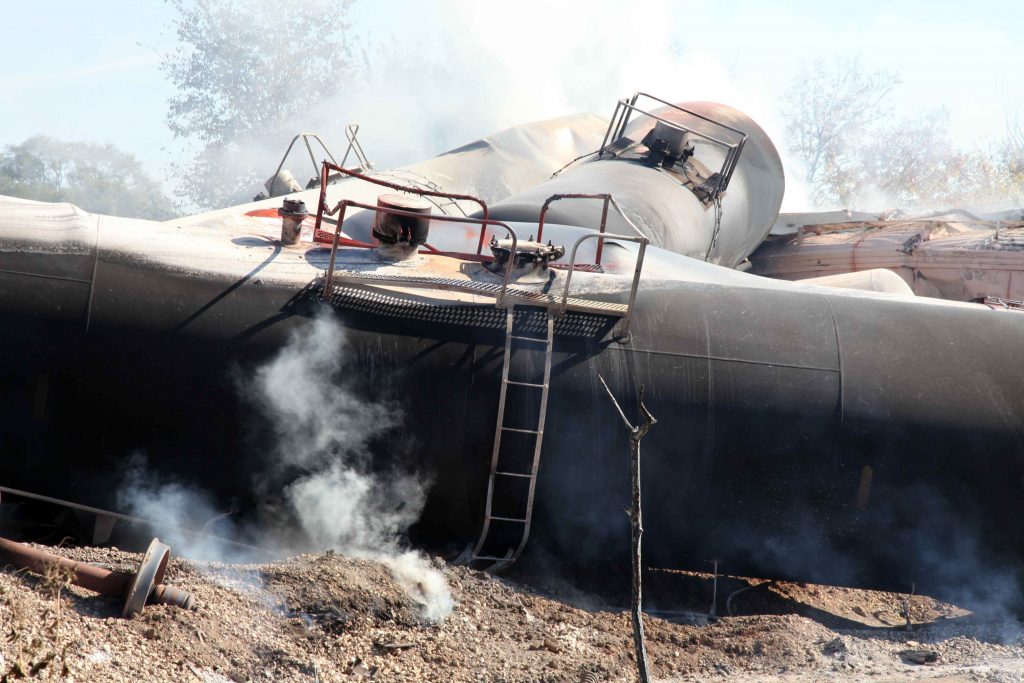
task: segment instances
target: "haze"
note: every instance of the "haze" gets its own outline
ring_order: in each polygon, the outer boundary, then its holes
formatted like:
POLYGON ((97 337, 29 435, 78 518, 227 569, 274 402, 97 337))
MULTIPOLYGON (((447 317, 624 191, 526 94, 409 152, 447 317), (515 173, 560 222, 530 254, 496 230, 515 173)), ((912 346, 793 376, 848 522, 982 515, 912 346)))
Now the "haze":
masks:
MULTIPOLYGON (((580 111, 609 115, 616 99, 642 88, 674 100, 712 99, 727 102, 751 114, 779 144, 783 140, 778 101, 803 61, 834 55, 859 55, 865 67, 894 70, 903 82, 892 97, 897 115, 943 106, 950 114, 950 131, 957 145, 976 145, 1002 133, 1008 109, 1015 106, 1024 83, 1023 4, 1012 0, 981 2, 731 3, 654 2, 540 2, 496 3, 467 0, 442 0, 433 3, 357 1, 351 8, 352 35, 374 82, 340 98, 336 128, 320 131, 339 148, 344 122, 361 121, 366 151, 382 166, 407 163, 518 122, 580 111), (399 126, 409 126, 415 135, 394 135, 399 126)), ((166 100, 173 91, 160 69, 161 56, 175 48, 172 6, 164 2, 19 3, 6 8, 9 31, 0 49, 6 69, 0 81, 0 145, 14 144, 39 133, 63 139, 112 143, 138 157, 153 176, 169 184, 167 164, 179 151, 165 124, 166 100)), ((791 182, 786 208, 802 208, 798 184, 791 182)), ((287 140, 268 141, 283 150, 287 140)))

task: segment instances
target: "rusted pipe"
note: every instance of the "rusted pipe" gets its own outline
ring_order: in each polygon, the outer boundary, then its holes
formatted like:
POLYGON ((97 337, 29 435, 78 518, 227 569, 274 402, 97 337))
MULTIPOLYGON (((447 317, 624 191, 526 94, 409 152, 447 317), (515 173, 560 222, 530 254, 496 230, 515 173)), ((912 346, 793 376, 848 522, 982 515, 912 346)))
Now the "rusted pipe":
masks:
POLYGON ((72 575, 72 584, 104 595, 125 599, 124 616, 130 616, 140 611, 147 600, 154 603, 171 605, 187 609, 192 607, 194 599, 191 593, 161 583, 169 558, 169 548, 154 538, 138 571, 133 575, 112 571, 87 563, 75 561, 0 537, 0 555, 9 563, 20 568, 25 568, 39 574, 44 574, 48 568, 55 566, 68 570, 72 575))
POLYGON ((301 227, 302 223, 309 215, 303 201, 295 199, 285 199, 281 208, 278 209, 278 214, 282 219, 281 244, 285 246, 292 246, 299 243, 301 236, 301 227))

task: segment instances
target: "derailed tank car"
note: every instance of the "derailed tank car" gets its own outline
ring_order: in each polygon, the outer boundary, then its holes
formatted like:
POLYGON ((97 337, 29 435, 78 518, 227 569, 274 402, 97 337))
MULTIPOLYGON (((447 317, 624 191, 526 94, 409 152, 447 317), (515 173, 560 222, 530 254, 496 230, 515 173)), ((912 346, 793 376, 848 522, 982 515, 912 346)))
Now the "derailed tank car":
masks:
MULTIPOLYGON (((625 435, 596 377, 601 374, 626 407, 641 384, 659 425, 644 440, 645 557, 654 565, 704 569, 713 558, 729 571, 861 585, 886 585, 951 594, 980 569, 1018 580, 1022 526, 1013 514, 1024 502, 1024 370, 1018 361, 1024 318, 971 305, 772 281, 727 268, 742 262, 771 225, 782 193, 781 166, 769 140, 744 116, 719 106, 693 105, 646 113, 629 100, 648 124, 615 117, 600 148, 544 185, 473 214, 472 202, 437 189, 406 188, 435 204, 422 249, 390 230, 400 254, 383 254, 372 238, 383 217, 419 220, 420 213, 376 204, 375 195, 394 191, 395 176, 368 177, 392 187, 372 187, 356 177, 299 196, 310 209, 295 248, 280 245, 281 220, 262 204, 164 224, 93 217, 43 205, 9 201, 2 206, 4 344, 6 390, 3 474, 6 480, 62 497, 101 502, 119 462, 134 448, 145 448, 153 465, 202 483, 220 496, 246 496, 260 451, 258 410, 239 397, 234 377, 256 367, 327 306, 344 327, 351 371, 367 396, 399 405, 420 469, 434 483, 418 532, 422 537, 466 543, 480 565, 499 564, 537 546, 572 565, 607 568, 625 566, 629 469, 625 435), (550 194, 612 195, 559 201, 540 231, 539 216, 550 194), (692 141, 723 123, 738 134, 717 144, 692 141)), ((394 450, 376 443, 382 469, 394 450)))

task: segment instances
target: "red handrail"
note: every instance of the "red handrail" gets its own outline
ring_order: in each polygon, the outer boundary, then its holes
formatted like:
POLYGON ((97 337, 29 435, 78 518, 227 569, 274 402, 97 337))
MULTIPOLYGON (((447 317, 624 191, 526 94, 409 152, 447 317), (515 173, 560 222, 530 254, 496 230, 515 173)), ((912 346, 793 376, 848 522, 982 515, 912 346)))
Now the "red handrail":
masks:
POLYGON ((378 178, 370 177, 358 170, 345 168, 328 162, 324 160, 322 164, 320 188, 320 195, 318 204, 325 211, 318 211, 314 231, 314 235, 320 230, 323 212, 331 213, 326 205, 326 190, 329 171, 333 171, 388 188, 417 195, 438 197, 456 200, 473 201, 481 207, 483 215, 481 225, 481 231, 476 254, 481 255, 489 218, 489 209, 485 201, 475 196, 423 189, 389 182, 378 178))
MULTIPOLYGON (((387 213, 387 214, 421 219, 422 214, 389 207, 376 206, 342 198, 332 210, 325 202, 318 207, 317 222, 319 224, 324 214, 329 215, 339 214, 334 233, 329 265, 324 278, 324 288, 320 298, 325 300, 329 298, 334 276, 338 249, 342 242, 341 231, 347 207, 353 207, 387 213)), ((496 298, 496 306, 501 307, 510 279, 512 269, 515 259, 508 259, 503 275, 501 288, 496 298)), ((479 224, 484 224, 484 219, 441 215, 431 218, 441 222, 479 224)), ((500 221, 492 221, 491 225, 503 228, 512 242, 511 250, 514 254, 518 240, 513 228, 500 221)))

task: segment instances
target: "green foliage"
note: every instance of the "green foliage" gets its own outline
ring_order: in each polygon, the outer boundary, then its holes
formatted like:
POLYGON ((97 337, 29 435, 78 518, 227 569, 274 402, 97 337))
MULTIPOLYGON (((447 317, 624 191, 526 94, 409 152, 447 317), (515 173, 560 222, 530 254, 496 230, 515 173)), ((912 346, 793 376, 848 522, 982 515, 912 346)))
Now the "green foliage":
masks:
POLYGON ((171 204, 157 183, 147 175, 133 155, 121 151, 112 145, 60 141, 46 136, 33 136, 20 144, 7 146, 0 155, 0 194, 48 202, 70 202, 88 211, 113 215, 164 220, 174 216, 171 204))
POLYGON ((171 0, 179 15, 173 23, 180 48, 166 57, 161 67, 178 92, 169 101, 167 122, 175 137, 189 142, 193 160, 174 167, 181 182, 176 193, 202 207, 213 208, 249 201, 260 183, 274 171, 266 152, 271 146, 279 154, 286 140, 299 131, 295 128, 308 120, 304 114, 323 100, 338 95, 351 61, 345 18, 350 1, 312 0, 284 5, 266 0, 243 2, 239 0, 171 0))

